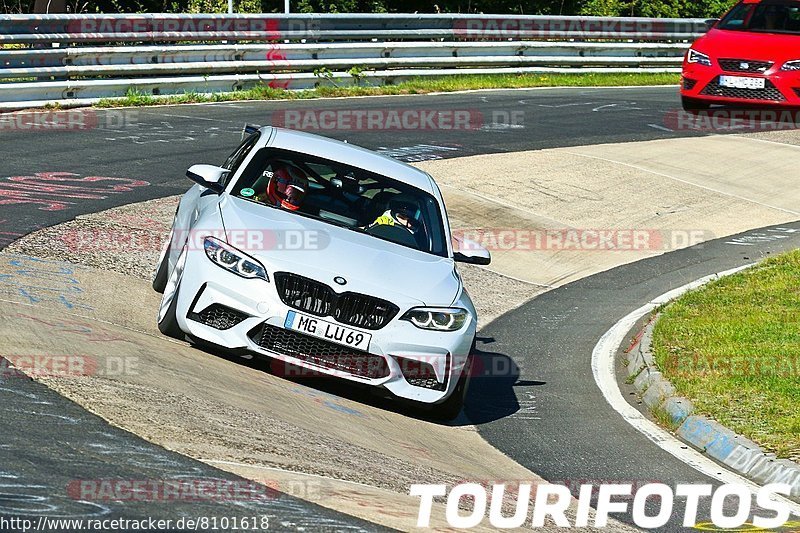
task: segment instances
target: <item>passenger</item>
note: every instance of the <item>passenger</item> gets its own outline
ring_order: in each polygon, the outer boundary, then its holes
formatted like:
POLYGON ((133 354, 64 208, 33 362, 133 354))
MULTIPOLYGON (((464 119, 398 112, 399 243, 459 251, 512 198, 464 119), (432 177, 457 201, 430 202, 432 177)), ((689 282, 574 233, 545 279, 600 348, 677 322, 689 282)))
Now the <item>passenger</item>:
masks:
POLYGON ((384 225, 404 228, 413 235, 417 233, 420 225, 417 218, 418 206, 416 202, 402 195, 397 195, 389 201, 388 209, 371 224, 368 228, 373 228, 377 226, 384 225))

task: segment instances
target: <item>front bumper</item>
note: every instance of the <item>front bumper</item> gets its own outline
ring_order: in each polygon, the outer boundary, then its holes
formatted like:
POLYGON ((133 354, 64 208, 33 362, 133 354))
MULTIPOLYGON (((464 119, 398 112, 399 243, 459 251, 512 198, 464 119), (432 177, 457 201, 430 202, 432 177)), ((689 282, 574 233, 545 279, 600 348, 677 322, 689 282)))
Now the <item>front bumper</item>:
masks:
MULTIPOLYGON (((458 332, 440 332, 421 330, 409 322, 398 319, 409 309, 401 307, 400 313, 387 325, 378 331, 347 327, 373 335, 367 352, 362 352, 285 329, 284 324, 290 308, 281 301, 274 283, 256 279, 245 279, 225 271, 209 261, 202 252, 190 252, 180 285, 176 314, 181 329, 189 335, 229 350, 242 350, 264 355, 313 372, 386 389, 395 396, 423 403, 434 404, 444 401, 454 390, 470 353, 476 327, 474 315, 458 332)), ((323 317, 326 321, 334 322, 333 317, 323 317)))
POLYGON ((779 71, 781 65, 777 64, 764 73, 734 72, 726 71, 719 67, 716 63, 711 67, 695 64, 684 64, 681 82, 681 96, 710 103, 745 105, 752 104, 776 106, 800 107, 800 72, 779 71), (739 89, 723 87, 719 85, 720 76, 737 76, 766 78, 766 89, 739 89))

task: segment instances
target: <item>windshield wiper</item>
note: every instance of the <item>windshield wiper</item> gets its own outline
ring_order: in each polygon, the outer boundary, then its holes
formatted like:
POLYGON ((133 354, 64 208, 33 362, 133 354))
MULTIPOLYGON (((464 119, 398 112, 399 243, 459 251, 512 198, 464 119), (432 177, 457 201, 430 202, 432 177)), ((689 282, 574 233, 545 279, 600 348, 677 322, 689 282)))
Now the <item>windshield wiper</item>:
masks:
POLYGON ((364 229, 357 226, 351 226, 344 223, 329 219, 327 219, 310 215, 306 215, 311 218, 339 227, 347 229, 361 233, 364 233, 364 229))

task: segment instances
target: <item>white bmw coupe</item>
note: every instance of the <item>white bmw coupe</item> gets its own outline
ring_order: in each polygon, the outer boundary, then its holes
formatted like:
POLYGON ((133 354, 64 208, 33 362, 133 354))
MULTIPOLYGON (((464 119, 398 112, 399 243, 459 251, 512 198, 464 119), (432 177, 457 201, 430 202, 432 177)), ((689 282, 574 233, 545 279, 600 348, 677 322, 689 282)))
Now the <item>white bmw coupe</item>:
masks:
POLYGON ((246 126, 244 140, 221 167, 195 164, 186 174, 196 184, 182 197, 170 235, 157 266, 153 288, 163 294, 158 319, 159 330, 170 337, 217 346, 229 351, 268 356, 297 368, 382 388, 397 397, 421 404, 437 418, 452 419, 461 411, 468 384, 477 322, 475 309, 454 263, 490 264, 489 252, 472 243, 453 241, 440 189, 428 173, 377 153, 322 137, 279 128, 246 126))

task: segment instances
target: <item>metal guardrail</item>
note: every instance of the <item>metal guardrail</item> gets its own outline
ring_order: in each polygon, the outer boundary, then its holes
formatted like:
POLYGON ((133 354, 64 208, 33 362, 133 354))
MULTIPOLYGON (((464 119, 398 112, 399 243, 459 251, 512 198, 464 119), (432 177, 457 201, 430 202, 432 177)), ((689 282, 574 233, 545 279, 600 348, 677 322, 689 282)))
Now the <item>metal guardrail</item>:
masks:
POLYGON ((227 40, 242 41, 293 40, 297 39, 324 40, 398 39, 407 40, 449 38, 470 40, 494 38, 505 39, 630 39, 655 41, 698 38, 707 28, 705 19, 610 18, 501 15, 417 15, 367 14, 223 15, 118 14, 112 15, 8 15, 0 27, 0 43, 32 43, 45 41, 84 42, 109 42, 214 41, 227 40))
MULTIPOLYGON (((142 94, 163 95, 195 92, 200 93, 233 92, 257 86, 266 86, 283 89, 305 89, 314 87, 320 83, 320 79, 312 73, 266 75, 252 74, 240 75, 192 76, 153 78, 111 79, 62 82, 48 82, 0 84, 0 109, 10 110, 41 106, 56 102, 65 106, 90 104, 102 98, 124 97, 132 86, 142 94)), ((452 71, 425 69, 396 69, 370 72, 366 77, 369 82, 381 85, 391 85, 407 79, 446 75, 452 71)), ((477 74, 574 73, 576 69, 550 68, 537 68, 480 68, 459 69, 459 74, 477 74)), ((631 68, 583 68, 580 72, 593 73, 631 73, 631 68)), ((349 74, 342 72, 333 73, 329 81, 344 85, 353 80, 349 74)), ((676 69, 643 69, 639 72, 671 72, 676 69)))
POLYGON ((138 14, 134 15, 7 15, 0 26, 0 45, 15 45, 0 49, 0 108, 14 107, 13 102, 39 103, 49 101, 84 103, 88 99, 123 96, 131 87, 148 94, 231 91, 261 84, 290 89, 312 87, 320 83, 392 83, 414 76, 439 76, 448 74, 600 71, 605 72, 677 72, 689 42, 707 31, 708 21, 700 19, 663 19, 519 16, 324 14, 298 15, 196 15, 138 14), (360 73, 355 77, 346 72, 355 66, 360 73))
POLYGON ((356 65, 359 60, 374 58, 456 57, 460 58, 484 56, 512 58, 521 57, 616 58, 673 58, 682 56, 686 49, 686 43, 634 43, 510 41, 502 42, 430 42, 377 42, 355 43, 196 45, 75 47, 48 49, 25 49, 0 52, 0 69, 38 68, 42 67, 120 65, 147 64, 152 65, 203 62, 285 60, 316 60, 349 59, 356 65))

